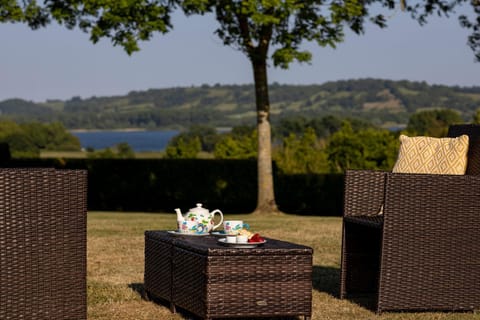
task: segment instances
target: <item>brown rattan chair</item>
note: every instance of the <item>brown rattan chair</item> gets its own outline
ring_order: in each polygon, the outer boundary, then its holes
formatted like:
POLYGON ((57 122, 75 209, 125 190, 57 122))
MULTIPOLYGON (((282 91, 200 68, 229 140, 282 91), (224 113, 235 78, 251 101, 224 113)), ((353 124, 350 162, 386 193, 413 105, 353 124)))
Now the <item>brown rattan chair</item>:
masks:
POLYGON ((0 169, 0 319, 39 319, 43 320, 87 319, 86 294, 86 172, 81 170, 29 169, 0 169))
POLYGON ((467 174, 459 176, 449 175, 407 174, 360 170, 346 172, 345 182, 341 280, 340 297, 358 298, 363 302, 370 297, 377 312, 390 311, 425 311, 429 310, 448 311, 480 310, 480 175, 480 125, 456 125, 449 128, 449 137, 468 134, 470 139, 467 174))

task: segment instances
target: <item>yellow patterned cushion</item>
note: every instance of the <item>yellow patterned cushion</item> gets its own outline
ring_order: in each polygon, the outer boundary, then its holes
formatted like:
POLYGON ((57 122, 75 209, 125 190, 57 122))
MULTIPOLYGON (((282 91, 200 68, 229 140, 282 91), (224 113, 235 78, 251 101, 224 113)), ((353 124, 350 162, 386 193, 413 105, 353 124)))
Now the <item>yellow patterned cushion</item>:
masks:
POLYGON ((400 147, 397 161, 392 172, 403 173, 445 174, 450 174, 461 175, 466 173, 468 145, 469 140, 467 134, 456 138, 411 137, 400 135, 400 147))

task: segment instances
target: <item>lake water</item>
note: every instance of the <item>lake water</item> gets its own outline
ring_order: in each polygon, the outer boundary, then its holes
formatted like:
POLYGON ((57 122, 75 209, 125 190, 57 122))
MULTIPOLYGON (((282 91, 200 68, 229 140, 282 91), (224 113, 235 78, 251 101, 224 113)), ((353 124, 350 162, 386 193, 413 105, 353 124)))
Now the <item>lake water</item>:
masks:
POLYGON ((96 150, 112 147, 119 143, 125 142, 129 144, 135 152, 148 151, 160 151, 164 150, 171 139, 173 137, 179 133, 179 131, 173 130, 162 130, 160 131, 103 131, 81 132, 72 132, 73 135, 79 138, 82 148, 86 148, 90 147, 96 150))

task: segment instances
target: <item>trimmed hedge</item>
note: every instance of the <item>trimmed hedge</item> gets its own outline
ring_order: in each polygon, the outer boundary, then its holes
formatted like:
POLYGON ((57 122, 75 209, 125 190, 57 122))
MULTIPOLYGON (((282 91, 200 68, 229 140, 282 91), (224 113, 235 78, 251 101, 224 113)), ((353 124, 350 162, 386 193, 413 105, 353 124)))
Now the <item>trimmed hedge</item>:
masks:
POLYGON ((344 175, 338 174, 314 174, 310 175, 275 175, 275 189, 276 203, 283 212, 305 215, 336 216, 341 216, 343 209, 343 199, 344 175))
MULTIPOLYGON (((37 159, 33 160, 17 160, 7 163, 8 167, 50 167, 88 170, 88 210, 140 211, 153 212, 171 212, 178 207, 184 210, 193 207, 199 202, 209 209, 220 208, 223 212, 234 213, 252 212, 255 208, 257 197, 257 164, 255 160, 218 160, 148 159, 37 159)), ((275 193, 278 206, 283 212, 307 215, 341 215, 343 203, 343 175, 326 174, 322 175, 282 175, 274 174, 275 193)))

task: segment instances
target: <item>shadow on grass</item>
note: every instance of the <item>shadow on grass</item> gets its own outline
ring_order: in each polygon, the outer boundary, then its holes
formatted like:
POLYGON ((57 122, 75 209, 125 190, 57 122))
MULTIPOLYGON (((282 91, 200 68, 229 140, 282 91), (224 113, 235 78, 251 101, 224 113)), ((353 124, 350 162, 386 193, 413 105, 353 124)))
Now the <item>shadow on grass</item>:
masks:
MULTIPOLYGON (((166 299, 159 298, 150 294, 145 290, 144 283, 131 283, 127 286, 135 292, 140 296, 142 300, 149 301, 153 302, 154 303, 165 307, 170 309, 171 305, 169 301, 165 300, 166 299)), ((182 313, 184 312, 179 312, 182 313)))
MULTIPOLYGON (((340 299, 340 275, 341 271, 340 268, 315 265, 313 268, 312 277, 312 281, 313 289, 318 291, 326 293, 332 296, 337 299, 340 299)), ((346 299, 351 302, 371 311, 375 311, 376 307, 376 296, 373 294, 357 294, 359 295, 348 296, 346 299)))
POLYGON ((323 266, 318 265, 314 265, 312 273, 312 281, 313 289, 318 291, 327 293, 331 295, 336 298, 339 298, 340 286, 340 268, 323 266))
POLYGON ((149 300, 146 293, 143 283, 131 283, 127 285, 129 286, 128 287, 135 292, 138 293, 143 300, 149 300))

